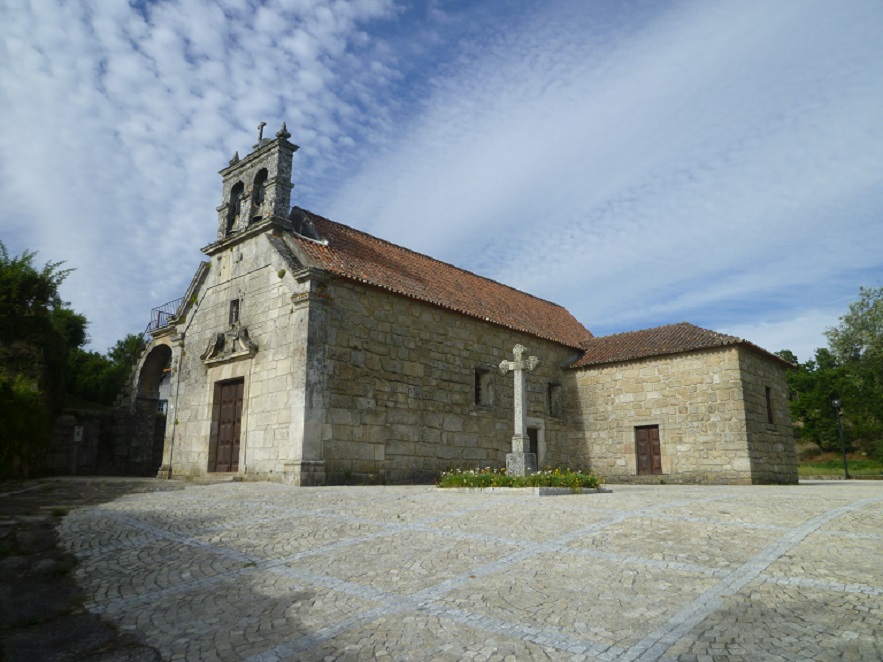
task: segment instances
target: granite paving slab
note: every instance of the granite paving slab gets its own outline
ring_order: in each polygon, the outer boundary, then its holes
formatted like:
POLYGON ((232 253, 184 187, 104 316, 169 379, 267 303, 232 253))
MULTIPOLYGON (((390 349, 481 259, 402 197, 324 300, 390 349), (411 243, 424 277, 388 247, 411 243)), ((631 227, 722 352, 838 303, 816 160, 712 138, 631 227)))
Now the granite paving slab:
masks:
POLYGON ((73 510, 59 525, 60 538, 80 562, 76 574, 90 608, 147 643, 168 660, 644 660, 792 660, 881 659, 883 634, 883 483, 841 481, 793 486, 614 486, 609 494, 566 495, 547 500, 525 495, 447 492, 426 486, 294 488, 262 482, 190 486, 171 492, 143 493, 73 510))

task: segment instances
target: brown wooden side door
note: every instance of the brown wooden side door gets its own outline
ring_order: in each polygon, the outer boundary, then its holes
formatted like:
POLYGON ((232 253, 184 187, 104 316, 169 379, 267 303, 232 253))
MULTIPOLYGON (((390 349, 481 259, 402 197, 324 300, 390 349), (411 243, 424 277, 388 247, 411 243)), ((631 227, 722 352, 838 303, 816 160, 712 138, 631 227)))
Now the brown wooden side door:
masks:
POLYGON ((637 471, 637 475, 658 475, 662 473, 659 428, 658 424, 650 426, 640 426, 635 428, 636 441, 637 471))
POLYGON ((240 444, 241 421, 243 401, 244 380, 237 380, 220 385, 220 415, 218 420, 216 461, 214 471, 219 472, 227 472, 238 471, 240 444))

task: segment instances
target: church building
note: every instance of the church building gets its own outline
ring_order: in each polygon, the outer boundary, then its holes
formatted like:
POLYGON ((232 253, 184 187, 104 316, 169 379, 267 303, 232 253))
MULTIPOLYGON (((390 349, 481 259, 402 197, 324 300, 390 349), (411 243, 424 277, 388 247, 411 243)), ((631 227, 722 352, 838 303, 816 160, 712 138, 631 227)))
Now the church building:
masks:
POLYGON ((797 468, 785 377, 789 363, 747 341, 684 323, 596 338, 563 307, 290 205, 292 160, 296 149, 284 124, 274 139, 260 138, 251 153, 222 170, 223 192, 215 241, 201 250, 206 254, 182 300, 158 324, 138 368, 136 392, 149 399, 165 374, 167 411, 160 477, 194 477, 218 473, 306 486, 352 482, 431 482, 445 468, 503 467, 513 446, 514 376, 501 370, 519 344, 531 358, 524 391, 525 451, 533 454, 538 467, 592 468, 609 482, 797 483, 797 468))

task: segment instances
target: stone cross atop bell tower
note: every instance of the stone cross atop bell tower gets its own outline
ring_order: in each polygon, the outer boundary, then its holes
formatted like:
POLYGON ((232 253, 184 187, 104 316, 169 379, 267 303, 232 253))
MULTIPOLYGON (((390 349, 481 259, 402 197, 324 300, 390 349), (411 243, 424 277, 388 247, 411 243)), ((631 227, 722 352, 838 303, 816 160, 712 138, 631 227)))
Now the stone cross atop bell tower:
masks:
POLYGON ((273 139, 263 137, 265 122, 258 124, 258 141, 253 147, 253 151, 242 159, 235 153, 228 167, 220 171, 223 178, 223 202, 217 209, 219 216, 217 240, 221 241, 258 223, 273 219, 286 222, 290 210, 293 185, 291 181, 293 153, 299 148, 287 140, 291 137, 284 123, 273 139))

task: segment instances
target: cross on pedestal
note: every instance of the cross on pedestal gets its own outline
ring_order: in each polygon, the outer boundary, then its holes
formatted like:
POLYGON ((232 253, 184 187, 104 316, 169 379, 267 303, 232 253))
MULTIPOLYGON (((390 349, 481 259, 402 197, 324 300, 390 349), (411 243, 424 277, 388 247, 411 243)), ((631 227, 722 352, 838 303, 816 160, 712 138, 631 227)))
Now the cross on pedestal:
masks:
POLYGON ((526 431, 526 397, 525 388, 526 378, 525 371, 531 371, 540 363, 535 355, 524 359, 523 354, 528 350, 518 343, 513 349, 514 361, 503 360, 499 366, 501 373, 505 374, 510 371, 514 371, 514 424, 515 432, 512 438, 512 452, 506 455, 507 473, 522 476, 537 471, 537 460, 536 455, 530 452, 530 441, 526 431))

